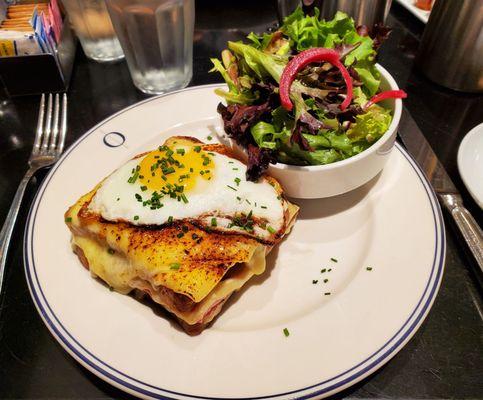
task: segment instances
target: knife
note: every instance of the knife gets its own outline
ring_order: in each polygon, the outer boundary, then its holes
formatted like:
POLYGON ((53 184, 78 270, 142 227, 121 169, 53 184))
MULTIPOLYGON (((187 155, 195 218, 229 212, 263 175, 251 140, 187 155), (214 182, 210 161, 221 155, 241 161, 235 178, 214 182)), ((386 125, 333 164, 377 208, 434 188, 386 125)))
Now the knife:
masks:
POLYGON ((476 261, 483 274, 483 233, 479 226, 469 211, 464 207, 462 197, 421 131, 407 109, 403 108, 401 120, 399 125, 398 132, 404 145, 408 151, 415 159, 425 174, 434 189, 441 204, 447 209, 463 236, 476 261))

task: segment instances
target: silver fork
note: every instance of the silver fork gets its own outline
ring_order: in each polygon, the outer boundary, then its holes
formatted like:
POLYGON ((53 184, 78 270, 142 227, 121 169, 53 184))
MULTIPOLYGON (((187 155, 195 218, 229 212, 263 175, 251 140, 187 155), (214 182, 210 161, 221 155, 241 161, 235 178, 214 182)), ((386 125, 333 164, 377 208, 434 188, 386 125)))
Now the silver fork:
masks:
POLYGON ((34 174, 41 168, 49 166, 55 163, 63 152, 67 126, 67 97, 64 93, 62 97, 58 94, 48 94, 47 105, 46 104, 46 95, 42 94, 40 103, 38 121, 35 139, 28 163, 29 167, 17 190, 4 224, 0 233, 0 295, 2 292, 6 261, 9 245, 22 200, 28 183, 34 174))

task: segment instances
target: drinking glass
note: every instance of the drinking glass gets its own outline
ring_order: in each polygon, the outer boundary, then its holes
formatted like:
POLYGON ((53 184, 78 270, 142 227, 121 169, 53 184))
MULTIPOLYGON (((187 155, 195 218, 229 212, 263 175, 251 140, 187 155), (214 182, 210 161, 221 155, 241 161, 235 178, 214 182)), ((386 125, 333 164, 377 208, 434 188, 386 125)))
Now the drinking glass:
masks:
POLYGON ((117 38, 104 2, 103 0, 62 0, 75 31, 81 43, 83 49, 87 57, 96 61, 103 62, 110 62, 118 60, 124 57, 123 51, 117 38))
POLYGON ((192 76, 192 64, 194 13, 194 0, 106 0, 107 7, 120 42, 125 54, 129 69, 135 86, 146 94, 158 94, 185 87, 189 82, 192 76))

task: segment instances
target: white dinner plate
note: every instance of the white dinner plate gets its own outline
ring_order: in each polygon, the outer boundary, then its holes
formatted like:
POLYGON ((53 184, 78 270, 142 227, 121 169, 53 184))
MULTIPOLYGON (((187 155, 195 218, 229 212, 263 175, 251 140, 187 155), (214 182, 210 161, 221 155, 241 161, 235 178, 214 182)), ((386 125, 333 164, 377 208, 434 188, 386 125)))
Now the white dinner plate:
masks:
POLYGON ((414 334, 427 315, 437 293, 443 271, 445 251, 444 226, 439 206, 433 191, 413 159, 397 144, 382 173, 363 187, 345 195, 327 199, 298 201, 301 212, 292 232, 269 256, 267 271, 231 299, 212 326, 196 337, 189 337, 171 320, 131 297, 112 292, 89 275, 69 247, 70 234, 64 223, 64 211, 111 171, 136 154, 159 145, 170 135, 191 135, 206 140, 211 135, 214 141, 223 139, 216 108, 219 99, 213 92, 216 85, 191 88, 138 103, 114 115, 87 132, 69 148, 45 179, 32 206, 25 234, 25 270, 32 297, 41 316, 55 338, 82 365, 111 384, 140 397, 186 399, 284 399, 324 397, 346 388, 378 369, 399 351, 414 334))
POLYGON ((463 139, 459 147, 457 158, 458 169, 463 181, 469 192, 479 206, 483 209, 483 123, 474 127, 463 139))
POLYGON ((430 12, 431 11, 426 11, 419 8, 414 5, 415 0, 395 0, 415 16, 421 21, 424 23, 427 23, 429 18, 430 12))

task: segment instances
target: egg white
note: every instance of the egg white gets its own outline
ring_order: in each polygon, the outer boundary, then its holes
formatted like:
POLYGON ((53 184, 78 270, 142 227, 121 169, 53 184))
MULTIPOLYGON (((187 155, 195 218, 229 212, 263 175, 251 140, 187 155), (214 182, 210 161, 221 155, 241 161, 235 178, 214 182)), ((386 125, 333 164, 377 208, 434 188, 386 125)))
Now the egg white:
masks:
POLYGON ((283 201, 270 183, 263 178, 256 182, 246 181, 246 167, 241 161, 218 153, 211 153, 214 164, 211 180, 197 179, 195 187, 185 193, 188 203, 166 196, 161 201, 163 207, 153 210, 136 199, 136 194, 141 195, 144 201, 152 196, 153 190, 140 191, 141 182, 127 183, 134 169, 140 164, 142 157, 131 160, 114 172, 101 183, 89 206, 91 211, 100 215, 105 219, 111 221, 126 221, 135 225, 161 225, 173 220, 196 219, 213 229, 243 231, 240 227, 231 226, 232 218, 241 214, 247 215, 251 212, 254 219, 261 218, 268 222, 266 227, 254 226, 254 235, 261 237, 269 237, 274 231, 278 231, 283 227, 284 217, 283 201))

